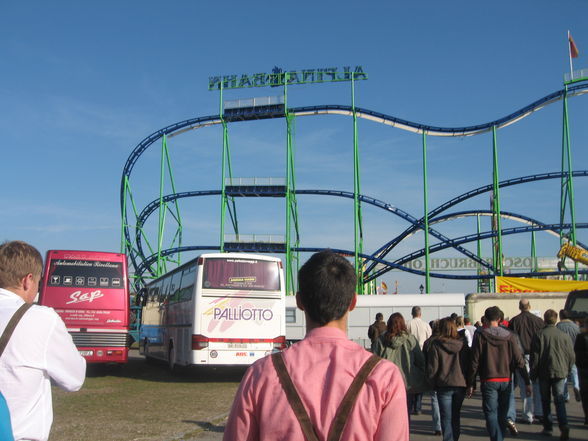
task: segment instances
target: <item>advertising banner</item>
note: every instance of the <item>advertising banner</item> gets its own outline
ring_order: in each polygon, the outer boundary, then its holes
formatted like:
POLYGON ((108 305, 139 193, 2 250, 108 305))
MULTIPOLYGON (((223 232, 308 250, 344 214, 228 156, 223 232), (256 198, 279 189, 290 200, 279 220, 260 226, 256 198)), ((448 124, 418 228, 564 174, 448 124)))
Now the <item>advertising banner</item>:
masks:
POLYGON ((588 282, 583 281, 554 280, 530 278, 506 277, 496 277, 496 282, 497 292, 502 293, 514 293, 537 292, 567 292, 582 289, 588 289, 588 282))

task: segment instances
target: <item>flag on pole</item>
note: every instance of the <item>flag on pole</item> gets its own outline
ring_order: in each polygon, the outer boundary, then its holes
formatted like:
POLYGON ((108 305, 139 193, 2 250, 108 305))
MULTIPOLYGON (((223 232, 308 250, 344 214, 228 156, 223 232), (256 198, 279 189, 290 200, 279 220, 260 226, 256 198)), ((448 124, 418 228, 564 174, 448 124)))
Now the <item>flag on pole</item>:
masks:
POLYGON ((571 59, 572 58, 576 58, 579 56, 579 52, 577 47, 570 33, 568 31, 569 50, 571 59))

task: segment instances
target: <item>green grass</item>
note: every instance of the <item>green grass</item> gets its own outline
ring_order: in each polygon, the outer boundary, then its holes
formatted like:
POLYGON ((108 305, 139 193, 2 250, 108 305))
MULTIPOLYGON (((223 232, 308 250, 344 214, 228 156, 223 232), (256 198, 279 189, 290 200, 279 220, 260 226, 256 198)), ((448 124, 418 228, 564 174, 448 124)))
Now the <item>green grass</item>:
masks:
POLYGON ((133 357, 124 368, 94 365, 89 367, 85 384, 79 392, 68 393, 53 387, 54 420, 49 441, 178 441, 192 437, 203 430, 218 430, 218 424, 227 415, 244 369, 183 368, 171 374, 163 363, 146 363, 142 358, 133 357))

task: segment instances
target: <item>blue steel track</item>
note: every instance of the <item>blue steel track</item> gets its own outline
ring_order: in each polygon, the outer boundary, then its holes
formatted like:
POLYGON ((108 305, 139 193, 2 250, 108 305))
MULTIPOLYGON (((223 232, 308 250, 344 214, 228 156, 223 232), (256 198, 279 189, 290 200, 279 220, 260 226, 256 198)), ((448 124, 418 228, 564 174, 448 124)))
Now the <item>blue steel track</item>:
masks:
MULTIPOLYGON (((460 137, 477 135, 510 125, 528 116, 546 106, 567 97, 579 96, 588 93, 588 83, 579 83, 554 92, 506 116, 487 123, 461 127, 440 127, 412 122, 378 112, 356 107, 355 112, 357 117, 416 133, 425 133, 429 136, 460 137)), ((361 254, 368 262, 366 282, 393 269, 398 269, 419 275, 425 275, 423 271, 404 266, 408 262, 425 254, 423 250, 418 250, 394 261, 384 259, 401 241, 423 227, 424 219, 415 217, 403 210, 385 202, 360 194, 360 201, 382 209, 407 221, 410 225, 406 230, 382 246, 372 254, 361 254), (377 264, 381 267, 374 272, 377 264)), ((429 233, 441 242, 430 247, 430 253, 451 247, 488 269, 490 274, 496 270, 488 263, 460 245, 470 242, 495 237, 497 233, 492 231, 450 239, 430 226, 436 223, 462 216, 489 215, 485 210, 450 213, 440 216, 442 212, 470 198, 492 190, 492 185, 486 185, 457 196, 429 212, 429 233)), ((132 151, 123 169, 120 197, 122 217, 126 219, 125 207, 126 189, 133 169, 141 155, 152 145, 164 136, 173 137, 191 130, 221 124, 222 120, 218 114, 185 120, 162 128, 143 139, 132 151)), ((128 253, 139 281, 146 271, 151 273, 151 266, 159 257, 164 257, 187 251, 204 250, 218 250, 219 246, 195 246, 175 247, 147 256, 143 252, 141 236, 142 227, 149 215, 159 207, 160 201, 159 197, 147 205, 137 218, 134 241, 136 250, 131 247, 128 253)), ((517 213, 502 213, 502 216, 529 224, 526 226, 502 230, 502 235, 515 234, 533 231, 549 231, 555 234, 571 226, 558 224, 547 225, 517 213)), ((324 105, 289 108, 288 115, 305 116, 330 114, 352 116, 354 112, 353 106, 339 105, 324 105)), ((543 180, 562 178, 562 173, 555 172, 527 176, 500 182, 500 187, 504 187, 543 180)), ((162 198, 165 203, 188 197, 220 195, 220 189, 169 194, 162 198)), ((354 193, 334 190, 296 190, 297 195, 319 195, 352 198, 354 193)), ((489 275, 450 275, 439 273, 430 273, 431 277, 454 279, 487 279, 489 275)), ((126 221, 123 233, 128 244, 133 243, 129 227, 126 221)), ((544 272, 539 273, 527 272, 509 275, 518 276, 550 275, 544 272)), ((587 177, 588 170, 573 171, 573 177, 587 177)), ((300 252, 313 252, 322 248, 294 248, 300 252)), ((588 228, 588 224, 577 222, 576 229, 588 228)), ((248 118, 246 114, 241 120, 263 118, 258 115, 248 118)), ((280 252, 284 250, 265 248, 265 252, 280 252)), ((344 254, 353 255, 354 251, 336 250, 344 254)), ((240 251, 260 251, 253 248, 240 251)))

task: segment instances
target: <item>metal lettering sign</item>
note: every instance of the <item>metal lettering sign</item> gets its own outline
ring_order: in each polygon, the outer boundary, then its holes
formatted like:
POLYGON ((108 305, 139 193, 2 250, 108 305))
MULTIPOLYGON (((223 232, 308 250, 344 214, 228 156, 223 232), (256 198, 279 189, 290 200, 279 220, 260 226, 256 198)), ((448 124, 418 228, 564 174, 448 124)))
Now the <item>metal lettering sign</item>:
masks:
POLYGON ((331 82, 336 82, 356 80, 367 80, 367 75, 363 70, 362 66, 357 66, 352 71, 350 66, 345 66, 342 70, 332 67, 327 68, 307 69, 292 71, 283 71, 280 67, 275 67, 271 73, 257 73, 250 75, 246 74, 236 75, 215 76, 209 77, 209 90, 231 89, 269 86, 274 87, 286 85, 331 82))
MULTIPOLYGON (((430 269, 440 271, 469 271, 478 269, 478 265, 475 261, 465 257, 458 257, 456 258, 430 258, 430 269)), ((503 267, 506 271, 515 270, 530 270, 533 266, 533 259, 530 257, 505 257, 503 260, 503 267)), ((547 257, 537 257, 536 265, 539 271, 556 271, 558 259, 547 257)), ((420 270, 425 270, 425 262, 423 258, 418 258, 404 264, 409 268, 420 270)), ((484 258, 488 263, 492 264, 492 258, 484 258)), ((479 269, 484 270, 484 268, 479 269)))

